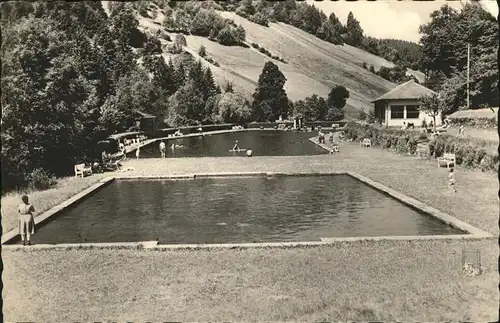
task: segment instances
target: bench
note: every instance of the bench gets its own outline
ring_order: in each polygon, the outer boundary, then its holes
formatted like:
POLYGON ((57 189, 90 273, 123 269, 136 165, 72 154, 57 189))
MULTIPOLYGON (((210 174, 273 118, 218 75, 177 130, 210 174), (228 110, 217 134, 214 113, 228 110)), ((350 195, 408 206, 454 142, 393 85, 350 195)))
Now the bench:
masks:
POLYGON ((361 147, 371 147, 371 139, 362 139, 364 140, 360 142, 361 147))
POLYGON ((445 153, 442 157, 438 157, 437 162, 438 160, 438 167, 441 167, 441 165, 446 165, 447 169, 448 168, 451 166, 455 167, 456 157, 454 153, 445 153))
POLYGON ((81 176, 82 178, 86 175, 90 175, 92 174, 92 170, 91 167, 87 167, 84 163, 82 163, 74 166, 75 177, 81 176))

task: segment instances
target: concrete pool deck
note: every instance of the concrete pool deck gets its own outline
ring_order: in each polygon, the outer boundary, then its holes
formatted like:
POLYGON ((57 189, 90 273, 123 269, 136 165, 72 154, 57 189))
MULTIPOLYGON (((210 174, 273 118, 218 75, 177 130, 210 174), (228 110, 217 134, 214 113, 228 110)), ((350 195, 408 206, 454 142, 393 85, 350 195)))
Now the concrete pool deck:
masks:
MULTIPOLYGON (((162 245, 149 248, 68 248, 36 250, 31 247, 11 249, 3 247, 4 316, 6 321, 305 321, 490 321, 498 320, 498 245, 495 238, 484 239, 406 240, 379 240, 331 243, 301 248, 192 249, 178 250, 162 249, 162 245), (480 250, 482 274, 476 277, 463 276, 461 264, 463 250, 480 250)), ((136 171, 109 176, 162 176, 170 174, 183 176, 196 173, 239 172, 337 172, 351 171, 371 179, 496 236, 498 231, 497 175, 456 168, 457 194, 452 194, 447 186, 446 170, 437 168, 434 161, 424 161, 375 148, 360 148, 358 144, 341 144, 340 153, 332 155, 283 157, 149 159, 127 161, 125 165, 134 167, 136 171)))

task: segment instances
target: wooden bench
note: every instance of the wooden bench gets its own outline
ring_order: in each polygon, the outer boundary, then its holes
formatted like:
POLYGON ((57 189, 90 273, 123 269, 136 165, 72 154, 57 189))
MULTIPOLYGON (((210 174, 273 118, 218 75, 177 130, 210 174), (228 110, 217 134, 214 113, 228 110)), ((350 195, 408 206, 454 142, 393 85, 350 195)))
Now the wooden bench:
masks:
POLYGON ((371 147, 371 139, 362 139, 364 140, 360 142, 361 147, 371 147))
POLYGON ((437 162, 438 160, 438 167, 441 167, 441 165, 446 165, 447 169, 448 168, 452 166, 454 167, 456 162, 456 157, 454 153, 445 153, 442 157, 438 157, 437 162))
POLYGON ((91 167, 87 167, 84 163, 82 163, 74 166, 75 177, 81 176, 82 178, 86 175, 90 175, 92 174, 92 170, 91 167))

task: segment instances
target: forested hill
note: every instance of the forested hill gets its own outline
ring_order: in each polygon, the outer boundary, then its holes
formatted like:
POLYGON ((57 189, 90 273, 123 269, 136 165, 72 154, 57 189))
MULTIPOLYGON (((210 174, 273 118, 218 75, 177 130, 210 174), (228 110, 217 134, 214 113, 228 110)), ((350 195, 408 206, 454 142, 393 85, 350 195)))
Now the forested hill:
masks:
MULTIPOLYGON (((156 0, 135 2, 56 1, 46 2, 1 2, 2 57, 2 187, 27 184, 32 178, 70 173, 75 162, 92 160, 95 156, 95 143, 114 132, 134 129, 134 113, 138 110, 155 115, 168 126, 195 125, 203 123, 239 122, 275 120, 279 115, 302 115, 311 120, 337 120, 347 117, 357 117, 361 109, 369 110, 373 105, 369 102, 408 78, 408 70, 365 50, 370 38, 365 36, 351 13, 344 27, 333 14, 328 17, 313 7, 291 1, 243 1, 238 3, 209 1, 177 1, 156 0)), ((464 43, 469 40, 473 45, 473 85, 471 94, 474 104, 487 103, 498 97, 498 72, 495 51, 498 47, 498 29, 491 17, 473 6, 457 13, 445 7, 433 14, 432 22, 423 27, 421 66, 434 77, 427 81, 430 85, 443 88, 450 107, 455 109, 463 98, 464 43), (449 27, 459 25, 458 31, 449 27)), ((376 40, 378 50, 385 45, 410 54, 391 58, 413 62, 413 45, 391 40, 376 40)))
MULTIPOLYGON (((174 38, 175 33, 184 33, 186 40, 185 49, 197 59, 200 46, 204 46, 207 59, 202 60, 206 66, 210 66, 216 80, 222 85, 227 81, 232 82, 237 92, 249 98, 255 89, 256 83, 265 62, 270 59, 277 64, 287 79, 285 86, 289 98, 293 101, 315 94, 325 97, 335 84, 345 85, 351 94, 345 110, 348 116, 356 116, 361 108, 368 110, 372 105, 369 101, 396 86, 387 79, 383 79, 376 73, 382 67, 387 68, 382 71, 392 73, 392 69, 395 65, 387 60, 347 44, 338 45, 325 41, 289 24, 283 23, 269 23, 267 27, 253 22, 231 11, 223 11, 224 7, 220 7, 212 2, 196 3, 170 3, 166 9, 154 3, 140 2, 135 9, 138 14, 139 28, 148 33, 154 34, 160 32, 174 38), (224 19, 231 21, 225 29, 234 31, 234 37, 220 32, 225 24, 224 19), (243 32, 237 35, 237 25, 243 32), (244 40, 240 42, 241 34, 244 34, 244 40), (216 9, 210 14, 210 9, 216 9)), ((168 48, 169 41, 163 38, 162 42, 166 47, 163 55, 167 60, 177 54, 168 48)), ((396 71, 404 76, 406 71, 396 71)))

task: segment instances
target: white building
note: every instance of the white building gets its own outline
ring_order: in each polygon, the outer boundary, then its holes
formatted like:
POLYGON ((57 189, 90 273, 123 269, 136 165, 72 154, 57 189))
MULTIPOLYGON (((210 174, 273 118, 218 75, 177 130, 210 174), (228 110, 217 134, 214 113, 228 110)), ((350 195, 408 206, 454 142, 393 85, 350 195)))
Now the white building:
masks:
MULTIPOLYGON (((400 85, 373 101, 371 102, 375 104, 375 116, 378 122, 387 127, 401 127, 405 121, 407 123, 412 123, 417 127, 422 125, 423 119, 428 126, 432 120, 433 122, 433 117, 423 112, 419 111, 420 101, 420 97, 423 95, 429 95, 435 93, 435 92, 417 83, 413 79, 400 85)), ((441 115, 440 113, 436 118, 436 127, 442 124, 441 115)))

